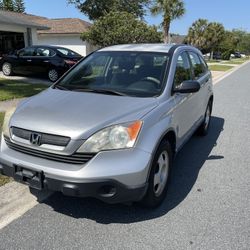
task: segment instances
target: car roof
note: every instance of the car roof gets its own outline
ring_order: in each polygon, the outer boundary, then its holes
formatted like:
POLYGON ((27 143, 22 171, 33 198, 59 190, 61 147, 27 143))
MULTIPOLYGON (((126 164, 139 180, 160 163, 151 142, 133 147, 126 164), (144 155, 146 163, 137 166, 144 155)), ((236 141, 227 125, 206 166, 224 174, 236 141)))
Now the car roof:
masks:
POLYGON ((47 45, 33 45, 29 47, 38 48, 42 48, 40 47, 55 49, 65 49, 70 50, 70 49, 63 47, 59 46, 47 45))
MULTIPOLYGON (((158 44, 130 44, 116 45, 100 49, 99 52, 108 51, 135 51, 152 52, 161 52, 168 53, 171 48, 177 45, 175 44, 166 44, 160 43, 158 44)), ((187 46, 185 45, 178 45, 178 47, 181 46, 187 46)))

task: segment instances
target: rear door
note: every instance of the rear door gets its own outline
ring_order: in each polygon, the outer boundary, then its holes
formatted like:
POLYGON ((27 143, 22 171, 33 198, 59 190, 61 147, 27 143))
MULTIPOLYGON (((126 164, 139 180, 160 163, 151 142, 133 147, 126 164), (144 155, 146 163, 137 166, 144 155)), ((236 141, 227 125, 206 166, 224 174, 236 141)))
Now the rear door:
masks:
MULTIPOLYGON (((199 92, 195 93, 184 93, 186 94, 176 92, 174 93, 175 105, 175 109, 173 115, 173 121, 177 129, 178 143, 177 147, 181 146, 193 131, 194 126, 198 119, 197 115, 197 111, 198 99, 199 92)), ((193 75, 189 57, 187 52, 182 52, 178 57, 176 65, 175 75, 174 76, 173 89, 178 88, 181 84, 184 81, 193 79, 193 75)))
POLYGON ((42 47, 42 46, 40 47, 36 47, 36 48, 33 59, 33 72, 37 74, 44 75, 49 71, 51 63, 51 60, 55 57, 56 53, 51 49, 46 47, 42 47))
POLYGON ((200 83, 201 87, 198 93, 199 93, 197 100, 197 107, 196 112, 197 112, 196 116, 197 116, 199 120, 202 120, 204 116, 208 102, 209 95, 208 94, 210 93, 209 89, 208 89, 210 85, 212 80, 211 75, 205 62, 203 58, 197 53, 189 51, 188 53, 190 58, 193 74, 193 79, 198 81, 200 83))

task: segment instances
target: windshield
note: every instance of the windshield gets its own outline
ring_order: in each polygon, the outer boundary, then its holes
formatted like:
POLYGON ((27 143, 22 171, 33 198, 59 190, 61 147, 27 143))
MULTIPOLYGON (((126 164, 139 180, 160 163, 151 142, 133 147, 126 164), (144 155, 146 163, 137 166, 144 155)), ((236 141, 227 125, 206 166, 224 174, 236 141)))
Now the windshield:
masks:
POLYGON ((141 97, 151 97, 159 95, 164 87, 163 81, 169 57, 166 53, 138 52, 95 52, 80 63, 61 80, 55 87, 67 90, 93 92, 108 94, 116 94, 141 97))

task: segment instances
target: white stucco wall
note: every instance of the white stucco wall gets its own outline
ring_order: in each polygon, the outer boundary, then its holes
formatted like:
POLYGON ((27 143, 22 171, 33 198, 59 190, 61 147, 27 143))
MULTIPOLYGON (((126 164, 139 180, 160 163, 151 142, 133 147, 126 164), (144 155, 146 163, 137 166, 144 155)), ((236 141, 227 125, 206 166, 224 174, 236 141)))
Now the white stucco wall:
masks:
POLYGON ((73 35, 65 34, 58 34, 60 35, 54 34, 39 34, 38 36, 37 45, 50 45, 61 46, 72 50, 82 55, 82 56, 86 56, 89 53, 88 44, 81 39, 80 36, 81 35, 77 35, 71 34, 73 35))

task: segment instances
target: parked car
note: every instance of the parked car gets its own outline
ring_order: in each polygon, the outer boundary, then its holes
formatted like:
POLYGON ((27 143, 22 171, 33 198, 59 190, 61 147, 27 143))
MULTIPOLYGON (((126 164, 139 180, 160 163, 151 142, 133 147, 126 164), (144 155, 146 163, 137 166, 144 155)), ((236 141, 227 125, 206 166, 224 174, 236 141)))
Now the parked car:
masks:
POLYGON ((242 57, 240 52, 235 52, 234 54, 234 58, 241 58, 242 57))
POLYGON ((14 74, 29 75, 34 75, 46 76, 50 81, 54 82, 72 66, 78 62, 82 57, 82 56, 73 51, 66 48, 53 46, 34 46, 25 48, 15 52, 3 57, 0 61, 0 66, 2 70, 4 75, 9 76, 14 74))
POLYGON ((69 70, 56 84, 39 94, 20 103, 16 110, 10 110, 6 115, 3 127, 3 134, 0 152, 0 172, 30 186, 31 190, 41 190, 45 189, 59 191, 66 195, 85 197, 94 197, 109 203, 133 201, 141 201, 145 206, 154 207, 160 205, 166 195, 170 174, 170 170, 173 166, 173 159, 184 144, 197 130, 200 135, 208 134, 213 102, 212 80, 210 72, 204 60, 200 51, 190 46, 183 45, 149 44, 139 45, 119 45, 101 49, 93 53, 69 70))
POLYGON ((222 55, 221 52, 214 52, 213 55, 213 59, 216 60, 221 60, 222 59, 222 55))

